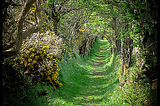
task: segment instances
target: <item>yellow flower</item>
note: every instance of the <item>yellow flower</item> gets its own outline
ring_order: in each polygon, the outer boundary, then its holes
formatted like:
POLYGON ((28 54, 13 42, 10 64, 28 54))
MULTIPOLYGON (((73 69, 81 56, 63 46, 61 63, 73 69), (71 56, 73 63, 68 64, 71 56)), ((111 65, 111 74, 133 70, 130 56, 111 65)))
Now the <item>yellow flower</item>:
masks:
POLYGON ((44 46, 43 45, 42 50, 45 49, 46 46, 44 46))
POLYGON ((46 56, 46 51, 45 50, 43 51, 46 56))
POLYGON ((42 33, 45 33, 43 32, 45 31, 41 30, 42 33))
POLYGON ((63 84, 61 83, 59 83, 59 87, 62 87, 63 84))
POLYGON ((49 49, 49 46, 46 46, 46 49, 49 49))
POLYGON ((40 56, 35 56, 35 59, 38 60, 38 57, 40 56))
POLYGON ((26 66, 27 65, 27 61, 24 61, 24 65, 26 66))
POLYGON ((47 57, 49 57, 49 54, 47 54, 47 57))
POLYGON ((42 52, 43 51, 39 51, 40 55, 42 52))
POLYGON ((49 55, 53 55, 53 53, 49 53, 49 55))
POLYGON ((43 65, 42 63, 42 67, 45 67, 44 63, 43 65))
POLYGON ((55 75, 58 75, 58 72, 56 70, 55 75))
POLYGON ((31 10, 31 14, 32 13, 36 10, 31 10))
POLYGON ((22 60, 20 64, 23 64, 23 62, 22 60))
POLYGON ((38 61, 34 60, 32 61, 32 65, 36 63, 38 61))
MULTIPOLYGON (((37 51, 35 50, 37 49, 32 49, 33 52, 37 51)), ((34 46, 34 45, 33 44, 33 46, 34 46)))
POLYGON ((32 53, 31 56, 34 56, 34 53, 32 53))
POLYGON ((40 74, 41 74, 43 78, 44 74, 41 72, 40 74))
POLYGON ((42 50, 46 48, 47 49, 49 49, 49 46, 43 46, 42 50))
POLYGON ((33 59, 28 59, 28 62, 31 62, 32 60, 33 59))
POLYGON ((57 68, 57 71, 60 71, 60 68, 57 68))

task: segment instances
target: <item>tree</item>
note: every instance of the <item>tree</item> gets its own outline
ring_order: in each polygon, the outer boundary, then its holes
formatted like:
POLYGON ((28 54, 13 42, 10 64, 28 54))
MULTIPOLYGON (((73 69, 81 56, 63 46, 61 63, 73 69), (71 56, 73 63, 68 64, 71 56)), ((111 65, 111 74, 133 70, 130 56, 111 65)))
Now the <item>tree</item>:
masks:
POLYGON ((82 7, 77 7, 76 1, 71 1, 67 0, 61 1, 47 0, 49 1, 46 1, 47 6, 45 7, 47 8, 42 10, 46 12, 45 13, 48 15, 49 19, 51 19, 53 22, 54 29, 53 30, 57 36, 59 35, 58 30, 59 22, 64 15, 72 11, 82 9, 82 7))
MULTIPOLYGON (((140 70, 143 70, 149 78, 150 76, 151 78, 151 74, 154 74, 157 66, 157 61, 156 56, 157 58, 157 51, 156 53, 157 47, 157 22, 158 16, 157 18, 158 10, 157 12, 158 7, 157 4, 157 0, 153 1, 142 1, 144 0, 136 1, 112 1, 106 0, 106 3, 113 5, 120 8, 122 16, 122 20, 126 20, 120 25, 126 24, 121 29, 121 43, 122 63, 122 71, 124 66, 124 65, 128 60, 128 63, 131 59, 132 46, 138 46, 140 54, 139 53, 140 65, 140 70), (125 62, 125 57, 129 59, 125 62), (138 41, 136 43, 134 42, 133 44, 133 40, 136 41, 134 40, 138 41), (134 33, 136 37, 132 37, 134 33), (130 48, 130 50, 128 49, 127 51, 127 48, 130 48)), ((130 66, 130 64, 127 65, 130 66)))
MULTIPOLYGON (((15 28, 12 33, 11 31, 11 37, 16 30, 16 35, 17 35, 15 39, 14 38, 7 43, 6 42, 3 46, 3 55, 6 56, 11 56, 17 54, 19 52, 22 42, 22 40, 26 38, 26 37, 32 35, 30 34, 35 33, 39 31, 42 25, 43 21, 41 18, 41 15, 39 14, 41 10, 41 6, 40 5, 41 1, 39 0, 27 0, 24 4, 24 5, 21 11, 18 16, 20 17, 18 18, 19 17, 14 18, 13 16, 11 20, 15 21, 17 24, 17 29, 15 28), (30 8, 32 8, 33 5, 35 8, 35 13, 36 14, 30 13, 34 15, 34 21, 27 20, 26 17, 29 12, 30 8), (28 23, 32 26, 30 27, 24 28, 27 26, 23 26, 26 24, 24 23, 28 23)), ((7 30, 6 31, 9 31, 9 28, 13 27, 11 26, 13 25, 9 25, 7 30)), ((3 33, 5 37, 5 35, 6 33, 10 33, 9 32, 5 32, 5 31, 3 33)), ((11 7, 11 11, 13 11, 16 9, 12 8, 11 7)), ((12 16, 11 14, 8 15, 12 16)), ((14 24, 16 23, 11 23, 14 24)))

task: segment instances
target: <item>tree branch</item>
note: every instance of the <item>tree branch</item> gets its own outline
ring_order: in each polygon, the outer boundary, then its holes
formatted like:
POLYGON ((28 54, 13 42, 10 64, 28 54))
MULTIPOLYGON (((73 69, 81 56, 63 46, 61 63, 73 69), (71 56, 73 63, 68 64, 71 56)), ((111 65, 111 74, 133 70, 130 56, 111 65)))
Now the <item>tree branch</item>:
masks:
POLYGON ((23 34, 22 39, 24 39, 29 36, 33 33, 35 33, 39 31, 41 26, 39 25, 35 25, 37 26, 33 26, 27 30, 22 32, 22 36, 23 34))
POLYGON ((18 25, 18 32, 16 42, 16 49, 19 51, 20 48, 22 43, 22 37, 23 33, 22 35, 23 30, 22 32, 23 28, 23 24, 25 19, 25 16, 29 10, 32 5, 36 0, 27 0, 20 14, 20 17, 18 25))
POLYGON ((16 40, 13 40, 3 46, 3 50, 6 50, 13 47, 16 42, 14 41, 16 40))
POLYGON ((118 6, 116 7, 123 8, 118 4, 119 2, 116 3, 112 1, 107 0, 105 1, 109 4, 112 4, 114 6, 118 6))
POLYGON ((30 24, 35 25, 36 25, 36 23, 32 21, 28 20, 26 20, 24 21, 30 24))

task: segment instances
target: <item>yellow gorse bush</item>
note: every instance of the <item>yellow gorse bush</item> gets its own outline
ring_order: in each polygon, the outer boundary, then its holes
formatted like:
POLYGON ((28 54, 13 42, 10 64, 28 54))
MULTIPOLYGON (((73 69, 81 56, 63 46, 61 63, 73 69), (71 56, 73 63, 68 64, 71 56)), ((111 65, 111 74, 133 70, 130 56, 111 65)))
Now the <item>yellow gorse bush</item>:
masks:
POLYGON ((20 55, 20 65, 24 67, 24 73, 28 75, 32 75, 32 82, 35 83, 39 83, 43 84, 46 83, 52 85, 50 86, 61 87, 62 85, 62 83, 59 83, 58 71, 60 71, 60 68, 58 66, 58 62, 62 61, 61 60, 61 59, 53 55, 53 53, 50 53, 46 50, 49 49, 49 46, 44 45, 41 43, 38 44, 38 46, 33 45, 35 44, 30 43, 30 45, 23 50, 20 55))
POLYGON ((58 65, 59 62, 63 60, 63 58, 64 54, 68 51, 65 48, 65 46, 63 44, 59 45, 56 43, 60 40, 56 39, 57 42, 54 42, 55 38, 57 38, 58 37, 54 36, 54 33, 50 32, 46 34, 39 33, 41 34, 39 35, 32 35, 34 36, 30 38, 28 37, 23 43, 20 52, 17 56, 13 56, 10 60, 11 60, 16 71, 17 70, 21 70, 26 76, 30 76, 29 78, 31 79, 32 83, 41 83, 42 85, 46 83, 52 86, 57 88, 62 86, 62 83, 59 82, 59 74, 60 69, 58 65), (54 47, 57 47, 58 52, 53 51, 54 47))

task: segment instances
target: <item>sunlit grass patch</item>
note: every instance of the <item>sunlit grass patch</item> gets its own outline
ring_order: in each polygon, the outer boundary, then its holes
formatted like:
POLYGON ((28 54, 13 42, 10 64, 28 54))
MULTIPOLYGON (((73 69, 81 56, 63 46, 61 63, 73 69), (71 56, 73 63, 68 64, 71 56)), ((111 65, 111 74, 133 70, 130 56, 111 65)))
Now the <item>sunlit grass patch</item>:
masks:
MULTIPOLYGON (((114 87, 107 83, 111 83, 111 81, 113 81, 113 85, 118 82, 116 75, 117 74, 107 74, 108 70, 108 68, 106 71, 106 66, 99 67, 95 67, 92 63, 98 61, 98 60, 101 61, 101 59, 96 57, 99 55, 106 55, 106 53, 107 51, 109 56, 110 49, 108 49, 106 48, 108 43, 107 41, 103 42, 102 43, 100 39, 99 41, 99 43, 95 43, 95 44, 92 50, 91 49, 91 54, 90 54, 86 57, 82 59, 83 58, 78 58, 77 61, 74 59, 70 59, 67 64, 63 61, 59 64, 61 68, 63 75, 62 73, 62 77, 64 85, 60 89, 55 91, 53 99, 55 97, 62 97, 62 100, 73 102, 74 105, 80 104, 78 105, 93 104, 97 104, 101 102, 106 95, 106 90, 108 90, 108 88, 112 87, 114 87), (106 45, 103 47, 105 52, 99 53, 99 49, 102 45, 106 45), (116 78, 114 81, 112 78, 112 77, 116 78), (91 72, 95 71, 94 72, 94 73, 91 72)), ((113 62, 110 62, 108 67, 114 67, 114 66, 110 64, 113 64, 113 62)), ((109 60, 113 61, 113 59, 112 58, 116 55, 113 55, 107 62, 111 61, 109 60)), ((105 58, 107 58, 107 56, 102 57, 105 58)))

